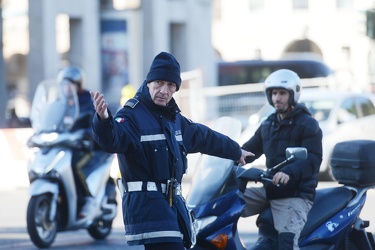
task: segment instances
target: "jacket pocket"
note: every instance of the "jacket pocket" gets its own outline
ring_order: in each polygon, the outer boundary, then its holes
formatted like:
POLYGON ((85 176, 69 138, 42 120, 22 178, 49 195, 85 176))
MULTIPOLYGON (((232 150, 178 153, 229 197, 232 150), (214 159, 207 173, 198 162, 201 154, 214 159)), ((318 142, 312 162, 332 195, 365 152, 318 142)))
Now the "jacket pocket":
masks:
POLYGON ((161 146, 159 147, 155 147, 153 151, 153 162, 151 162, 152 169, 150 170, 153 172, 153 176, 155 181, 164 181, 168 179, 170 179, 169 160, 169 154, 168 147, 166 146, 161 146))

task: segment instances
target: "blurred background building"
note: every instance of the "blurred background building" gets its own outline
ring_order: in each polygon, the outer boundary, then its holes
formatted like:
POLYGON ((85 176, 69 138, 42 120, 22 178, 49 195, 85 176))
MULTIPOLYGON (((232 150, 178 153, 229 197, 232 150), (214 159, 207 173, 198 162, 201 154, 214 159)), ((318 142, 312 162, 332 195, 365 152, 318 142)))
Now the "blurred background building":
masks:
POLYGON ((239 1, 219 0, 214 3, 215 10, 213 21, 213 46, 217 49, 224 60, 239 60, 260 58, 265 59, 277 59, 295 57, 313 57, 322 60, 334 70, 341 84, 355 84, 360 88, 364 88, 369 82, 373 82, 374 73, 369 71, 369 67, 373 68, 374 62, 372 40, 366 36, 366 11, 372 9, 374 1, 370 0, 245 0, 239 1))
POLYGON ((204 99, 202 88, 207 88, 210 92, 218 90, 212 87, 217 85, 217 62, 222 61, 229 61, 259 59, 276 60, 284 58, 313 58, 325 62, 335 73, 336 85, 345 88, 370 89, 374 83, 375 67, 374 38, 369 35, 368 14, 373 8, 374 0, 171 0, 63 0, 2 0, 2 38, 4 64, 0 64, 1 83, 0 118, 1 127, 6 126, 5 106, 17 106, 12 100, 19 100, 18 114, 26 115, 37 85, 42 80, 55 77, 59 68, 71 64, 81 67, 85 70, 87 77, 85 85, 88 89, 104 91, 113 111, 119 107, 122 93, 130 91, 121 91, 127 84, 135 91, 143 81, 154 56, 161 51, 167 51, 175 55, 180 62, 183 73, 185 91, 178 92, 182 107, 196 111, 185 115, 201 120, 207 119, 207 114, 211 114, 204 99), (195 109, 190 105, 198 105, 195 109))

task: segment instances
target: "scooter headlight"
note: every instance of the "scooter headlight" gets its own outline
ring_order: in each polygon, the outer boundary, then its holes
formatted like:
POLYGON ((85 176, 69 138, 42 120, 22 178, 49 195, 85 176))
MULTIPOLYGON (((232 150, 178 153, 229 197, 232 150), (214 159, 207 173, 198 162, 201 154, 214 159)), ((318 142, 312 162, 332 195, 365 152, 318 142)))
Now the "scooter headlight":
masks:
POLYGON ((45 142, 51 142, 55 141, 58 137, 58 133, 54 132, 51 133, 41 134, 40 137, 41 140, 45 142))
POLYGON ((28 140, 27 145, 30 147, 37 147, 46 146, 50 145, 59 138, 59 134, 55 132, 51 132, 53 133, 46 133, 36 134, 34 135, 28 140))

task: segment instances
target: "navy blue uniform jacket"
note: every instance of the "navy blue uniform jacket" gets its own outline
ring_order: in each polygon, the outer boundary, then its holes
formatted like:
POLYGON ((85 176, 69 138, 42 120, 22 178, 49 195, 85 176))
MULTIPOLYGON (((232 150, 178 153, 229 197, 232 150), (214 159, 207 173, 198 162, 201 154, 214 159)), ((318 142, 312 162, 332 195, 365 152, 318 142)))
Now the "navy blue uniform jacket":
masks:
POLYGON ((322 158, 322 132, 317 121, 311 115, 304 105, 298 104, 283 120, 279 120, 276 113, 270 115, 260 126, 255 133, 253 137, 242 146, 243 149, 248 150, 255 154, 255 157, 246 158, 247 162, 251 162, 258 158, 265 153, 267 168, 270 168, 285 160, 285 151, 287 147, 306 147, 308 155, 307 160, 299 160, 289 163, 280 170, 289 175, 290 179, 287 185, 276 186, 271 183, 265 183, 267 197, 271 199, 276 199, 292 197, 298 197, 306 199, 313 200, 315 196, 315 191, 318 180, 318 175, 322 158))
MULTIPOLYGON (((166 107, 158 106, 152 101, 145 81, 134 98, 130 99, 114 116, 102 122, 96 114, 93 121, 94 138, 106 152, 117 153, 122 177, 124 182, 141 181, 151 181, 159 183, 165 183, 173 176, 180 184, 187 167, 187 154, 199 152, 233 160, 238 160, 241 156, 241 149, 239 145, 228 137, 212 130, 201 124, 195 123, 181 115, 180 111, 173 98, 166 107)), ((185 201, 182 196, 175 195, 173 206, 170 207, 164 193, 157 191, 141 191, 139 192, 124 192, 122 200, 125 235, 129 245, 134 245, 161 242, 182 242, 181 227, 185 226, 190 230, 189 221, 185 201), (178 216, 182 216, 186 225, 178 225, 178 216)))

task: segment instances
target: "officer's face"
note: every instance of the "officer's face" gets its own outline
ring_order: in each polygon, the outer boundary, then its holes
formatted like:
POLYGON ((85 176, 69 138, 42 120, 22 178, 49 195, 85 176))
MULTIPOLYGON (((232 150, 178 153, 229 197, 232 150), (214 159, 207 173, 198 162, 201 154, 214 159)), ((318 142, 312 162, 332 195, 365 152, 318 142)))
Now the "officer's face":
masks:
POLYGON ((288 104, 290 93, 286 89, 280 88, 276 88, 272 90, 272 95, 271 93, 272 98, 272 102, 274 105, 276 111, 280 113, 286 112, 289 106, 288 104))
POLYGON ((171 82, 159 80, 155 80, 147 84, 151 98, 154 102, 157 105, 162 106, 166 106, 169 101, 171 100, 173 95, 176 91, 176 84, 171 82))

